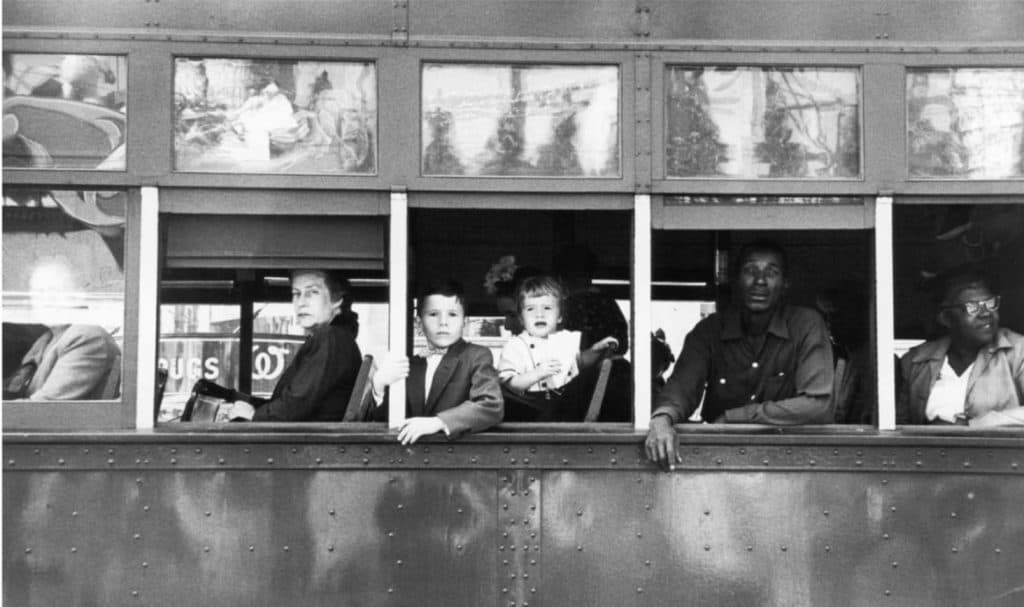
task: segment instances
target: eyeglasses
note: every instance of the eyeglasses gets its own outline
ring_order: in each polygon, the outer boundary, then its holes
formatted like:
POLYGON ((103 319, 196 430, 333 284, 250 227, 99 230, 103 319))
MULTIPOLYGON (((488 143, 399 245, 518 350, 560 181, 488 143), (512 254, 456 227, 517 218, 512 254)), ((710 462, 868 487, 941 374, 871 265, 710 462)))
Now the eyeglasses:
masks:
POLYGON ((970 301, 943 306, 944 309, 951 308, 958 308, 964 310, 968 316, 974 316, 980 313, 983 309, 989 312, 999 310, 1001 300, 1000 296, 994 296, 984 300, 970 301))

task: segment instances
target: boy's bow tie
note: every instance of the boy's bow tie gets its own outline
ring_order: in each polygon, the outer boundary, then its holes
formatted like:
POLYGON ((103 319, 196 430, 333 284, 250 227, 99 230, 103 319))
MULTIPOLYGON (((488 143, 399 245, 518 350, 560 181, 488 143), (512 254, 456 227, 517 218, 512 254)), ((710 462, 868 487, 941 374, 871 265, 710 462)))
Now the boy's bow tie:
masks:
POLYGON ((428 346, 423 352, 422 357, 437 356, 443 356, 447 353, 448 349, 447 347, 441 348, 440 347, 428 346))

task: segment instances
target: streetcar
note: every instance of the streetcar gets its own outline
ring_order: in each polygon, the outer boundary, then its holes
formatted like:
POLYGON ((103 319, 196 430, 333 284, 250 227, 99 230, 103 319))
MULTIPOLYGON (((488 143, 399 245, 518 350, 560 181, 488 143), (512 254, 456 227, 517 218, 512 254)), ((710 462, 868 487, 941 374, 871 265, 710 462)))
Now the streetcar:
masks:
POLYGON ((940 333, 929 292, 943 271, 967 262, 985 267, 999 282, 1001 326, 1024 334, 1024 7, 1013 0, 960 1, 422 0, 147 2, 5 0, 3 15, 3 603, 11 605, 858 605, 1017 605, 1024 602, 1023 434, 1020 428, 897 424, 897 358, 940 333), (403 384, 393 385, 385 421, 218 423, 182 419, 193 384, 203 378, 246 394, 267 395, 304 339, 289 306, 288 271, 306 266, 340 271, 349 280, 361 352, 372 359, 414 354, 426 343, 414 317, 417 290, 430 281, 454 278, 466 287, 466 339, 499 353, 514 332, 505 285, 523 268, 548 272, 566 260, 569 251, 588 252, 587 287, 613 299, 629 326, 612 374, 584 418, 552 423, 508 422, 452 442, 439 435, 403 447, 395 437, 406 417, 403 384), (788 301, 820 310, 845 358, 834 424, 790 426, 689 423, 677 425, 681 464, 665 473, 643 451, 655 396, 691 328, 734 297, 731 272, 742 245, 769 238, 787 250, 788 301), (68 395, 27 393, 26 356, 56 327, 85 327, 105 356, 95 390, 68 395))

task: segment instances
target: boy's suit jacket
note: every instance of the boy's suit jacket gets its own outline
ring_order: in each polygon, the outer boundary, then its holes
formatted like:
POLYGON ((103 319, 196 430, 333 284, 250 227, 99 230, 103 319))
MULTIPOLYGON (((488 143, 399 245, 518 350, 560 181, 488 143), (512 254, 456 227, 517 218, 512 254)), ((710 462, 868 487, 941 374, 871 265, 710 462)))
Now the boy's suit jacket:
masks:
MULTIPOLYGON (((420 356, 413 356, 410 360, 410 372, 406 381, 407 413, 408 417, 423 416, 436 416, 441 418, 450 431, 450 438, 455 438, 467 432, 478 432, 501 422, 504 411, 504 405, 497 373, 493 365, 493 357, 489 349, 460 340, 448 348, 441 360, 433 377, 430 393, 424 394, 425 385, 426 359, 420 356)), ((377 411, 386 409, 386 399, 377 411)))

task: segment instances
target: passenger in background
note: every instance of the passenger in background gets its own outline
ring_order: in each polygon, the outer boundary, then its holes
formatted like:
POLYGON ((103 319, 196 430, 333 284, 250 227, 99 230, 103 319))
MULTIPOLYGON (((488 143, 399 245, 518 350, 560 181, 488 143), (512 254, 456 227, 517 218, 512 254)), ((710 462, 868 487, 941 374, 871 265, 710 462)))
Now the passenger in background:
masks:
POLYGON ((658 394, 665 384, 664 374, 671 366, 675 359, 670 347, 666 342, 663 330, 659 328, 651 337, 651 360, 652 382, 652 398, 656 398, 658 394))
POLYGON ((874 422, 874 409, 870 406, 869 389, 871 359, 868 349, 867 304, 864 285, 853 281, 843 281, 821 291, 816 297, 815 306, 825 319, 834 355, 835 383, 832 398, 835 407, 835 423, 870 424, 874 422))
POLYGON ((650 459, 669 469, 678 463, 676 434, 673 425, 687 420, 704 400, 701 415, 704 421, 718 423, 755 423, 783 425, 832 423, 833 415, 830 399, 833 381, 832 352, 826 327, 821 315, 816 311, 783 303, 789 268, 784 250, 777 243, 761 240, 746 245, 740 250, 735 276, 739 301, 734 305, 699 322, 687 336, 671 377, 656 399, 645 447, 650 459))
MULTIPOLYGON (((3 378, 3 399, 26 399, 44 401, 114 399, 120 394, 121 362, 121 350, 106 329, 98 325, 68 321, 81 307, 74 301, 79 287, 67 259, 60 257, 39 260, 28 281, 33 315, 44 325, 20 360, 20 364, 3 378)), ((9 337, 5 334, 5 347, 9 337)))
POLYGON ((398 440, 404 445, 415 443, 421 437, 442 432, 451 440, 466 433, 482 431, 500 422, 504 412, 502 396, 490 349, 466 342, 462 338, 466 316, 464 292, 461 285, 453 281, 428 285, 419 295, 418 321, 427 340, 427 349, 409 360, 404 357, 383 359, 371 378, 372 392, 367 398, 374 398, 378 413, 386 413, 386 387, 406 377, 406 404, 407 418, 399 431, 398 440))
POLYGON ((593 282, 596 265, 596 259, 592 251, 584 245, 573 245, 561 248, 554 258, 554 270, 568 291, 565 301, 564 317, 565 315, 564 329, 581 332, 581 349, 586 350, 599 341, 609 336, 613 337, 617 343, 614 354, 623 355, 629 350, 628 324, 615 299, 601 291, 593 282))
POLYGON ((294 270, 291 275, 292 301, 298 323, 306 332, 306 339, 282 374, 269 399, 247 397, 232 404, 227 414, 228 419, 260 421, 342 421, 362 362, 362 357, 352 331, 357 324, 352 316, 344 312, 349 291, 348 281, 331 270, 294 270))
POLYGON ((591 382, 577 381, 582 370, 589 370, 604 356, 614 351, 619 342, 613 337, 607 336, 581 351, 581 332, 564 330, 561 325, 564 291, 560 283, 551 276, 534 276, 524 280, 517 289, 515 298, 523 331, 506 342, 501 355, 498 370, 510 412, 514 414, 506 419, 521 421, 582 421, 591 382))
POLYGON ((897 401, 897 422, 909 424, 958 424, 974 426, 1024 425, 1024 337, 1000 326, 1000 300, 989 277, 981 269, 963 266, 940 278, 938 322, 946 329, 947 335, 912 348, 900 360, 902 380, 897 401))

